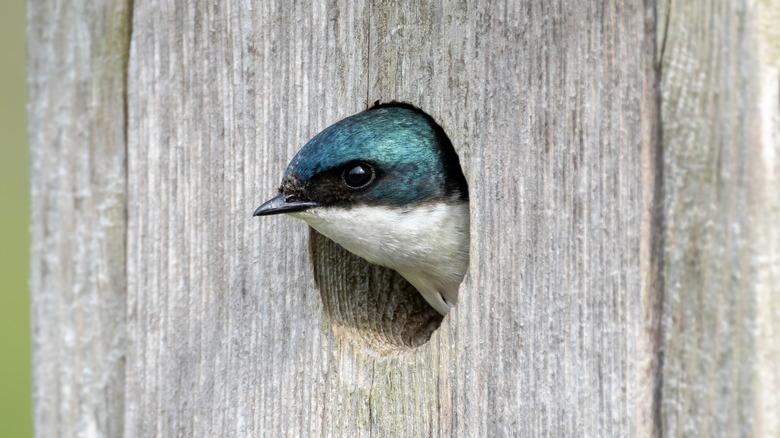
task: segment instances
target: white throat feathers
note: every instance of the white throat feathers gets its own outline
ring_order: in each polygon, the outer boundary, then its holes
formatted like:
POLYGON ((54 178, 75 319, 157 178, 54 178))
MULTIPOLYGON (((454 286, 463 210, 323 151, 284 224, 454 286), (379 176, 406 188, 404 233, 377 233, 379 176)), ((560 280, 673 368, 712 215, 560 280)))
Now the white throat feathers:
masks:
POLYGON ((458 289, 468 267, 469 253, 469 208, 467 202, 436 202, 407 207, 373 206, 355 206, 350 208, 318 207, 288 215, 304 220, 316 230, 353 253, 372 263, 394 269, 407 279, 438 312, 446 315, 457 302, 458 289))

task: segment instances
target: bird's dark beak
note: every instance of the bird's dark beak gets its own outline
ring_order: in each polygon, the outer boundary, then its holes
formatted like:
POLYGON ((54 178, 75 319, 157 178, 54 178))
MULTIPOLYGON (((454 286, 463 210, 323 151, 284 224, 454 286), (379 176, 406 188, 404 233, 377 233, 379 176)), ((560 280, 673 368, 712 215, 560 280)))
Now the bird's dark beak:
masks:
POLYGON ((300 200, 293 195, 281 194, 266 202, 259 207, 254 211, 253 216, 261 216, 297 212, 318 206, 316 202, 300 200))

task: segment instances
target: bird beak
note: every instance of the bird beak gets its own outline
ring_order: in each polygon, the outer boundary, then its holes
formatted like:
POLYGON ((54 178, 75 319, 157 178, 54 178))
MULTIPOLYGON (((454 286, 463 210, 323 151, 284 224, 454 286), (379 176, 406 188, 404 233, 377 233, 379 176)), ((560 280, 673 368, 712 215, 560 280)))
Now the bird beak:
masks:
POLYGON ((318 206, 317 202, 299 200, 293 195, 281 194, 264 203, 254 211, 253 216, 261 216, 297 212, 318 206))

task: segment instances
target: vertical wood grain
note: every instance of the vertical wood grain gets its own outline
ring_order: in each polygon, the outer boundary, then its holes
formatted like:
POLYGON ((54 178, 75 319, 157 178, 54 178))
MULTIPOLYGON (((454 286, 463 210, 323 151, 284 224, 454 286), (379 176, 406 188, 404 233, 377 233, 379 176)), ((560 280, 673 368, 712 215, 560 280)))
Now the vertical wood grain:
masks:
POLYGON ((126 3, 45 2, 29 4, 33 242, 32 278, 35 364, 35 414, 37 435, 168 436, 630 436, 707 434, 770 436, 778 433, 780 297, 779 128, 777 2, 529 1, 512 2, 324 0, 311 3, 170 1, 126 3), (420 330, 437 325, 416 295, 390 295, 405 287, 402 278, 352 256, 290 217, 252 218, 254 208, 275 193, 287 162, 308 139, 335 121, 362 110, 375 100, 411 102, 431 114, 446 130, 459 153, 471 190, 472 262, 457 305, 426 343, 416 347, 420 330))
MULTIPOLYGON (((418 436, 544 434, 628 435, 640 429, 638 395, 653 388, 637 387, 639 339, 642 335, 639 266, 642 128, 646 120, 645 73, 646 12, 642 3, 590 2, 556 6, 545 2, 495 3, 318 2, 310 6, 268 3, 174 4, 136 4, 129 83, 129 277, 128 435, 196 435, 309 434, 418 436), (306 226, 289 218, 250 218, 253 208, 274 192, 286 163, 307 139, 338 119, 364 109, 370 101, 408 100, 432 114, 453 138, 472 189, 472 261, 460 303, 427 344, 407 353, 380 354, 340 330, 322 305, 309 262, 306 226)), ((338 287, 342 275, 373 270, 357 259, 333 261, 333 247, 315 242, 313 255, 325 271, 320 287, 338 287)), ((344 305, 360 308, 360 295, 344 305)))
POLYGON ((754 40, 758 66, 754 72, 758 97, 757 107, 758 118, 753 125, 758 132, 758 138, 753 140, 759 145, 751 147, 750 166, 758 172, 751 175, 751 226, 755 228, 751 235, 752 262, 755 266, 756 316, 756 376, 752 383, 756 401, 753 416, 749 423, 755 436, 780 436, 780 341, 780 249, 780 85, 780 26, 780 1, 774 0, 754 4, 752 20, 748 24, 755 27, 756 35, 754 40))
POLYGON ((443 436, 455 431, 466 436, 585 435, 629 435, 652 427, 639 422, 637 405, 652 388, 636 386, 644 358, 637 349, 644 325, 640 293, 639 262, 642 124, 655 122, 655 112, 644 113, 645 86, 653 86, 652 78, 646 78, 645 45, 654 28, 646 29, 644 4, 637 2, 550 2, 440 3, 372 2, 372 56, 369 100, 394 98, 416 102, 440 120, 462 157, 472 193, 472 237, 471 268, 461 292, 460 304, 444 322, 438 344, 420 349, 450 367, 438 376, 454 394, 443 406, 453 414, 441 416, 443 436))
POLYGON ((28 3, 29 88, 30 92, 29 121, 32 204, 32 254, 30 287, 32 296, 34 407, 36 436, 120 436, 123 429, 124 405, 126 271, 125 248, 126 216, 125 84, 129 39, 129 1, 48 1, 28 3))
POLYGON ((778 230, 780 224, 777 156, 780 149, 778 122, 778 67, 777 32, 778 2, 728 1, 702 2, 676 1, 665 3, 661 14, 669 17, 662 63, 662 104, 664 163, 665 268, 664 349, 662 413, 664 434, 715 436, 778 436, 778 357, 777 336, 780 331, 780 260, 778 230))
POLYGON ((251 217, 254 209, 277 190, 285 164, 306 140, 330 123, 364 108, 367 23, 366 8, 343 1, 296 4, 289 2, 163 2, 135 4, 129 88, 129 230, 128 248, 129 352, 127 370, 127 436, 302 436, 334 426, 337 418, 324 416, 327 397, 339 397, 337 417, 360 420, 365 401, 352 389, 326 391, 326 384, 341 379, 359 379, 347 371, 340 378, 331 359, 336 347, 323 327, 322 306, 308 259, 306 225, 284 216, 261 220, 251 217))

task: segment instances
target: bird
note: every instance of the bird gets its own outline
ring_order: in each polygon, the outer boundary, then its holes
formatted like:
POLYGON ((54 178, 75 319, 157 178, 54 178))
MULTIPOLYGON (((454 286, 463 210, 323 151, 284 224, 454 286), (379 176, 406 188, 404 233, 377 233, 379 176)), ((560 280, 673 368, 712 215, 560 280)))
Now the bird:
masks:
POLYGON ((429 304, 443 316, 457 303, 459 287, 468 268, 470 219, 468 185, 452 142, 441 127, 431 116, 411 104, 394 101, 376 104, 369 109, 343 119, 328 127, 309 140, 293 158, 284 172, 278 194, 257 208, 252 216, 284 214, 303 220, 320 233, 368 262, 395 270, 411 283, 429 304))

